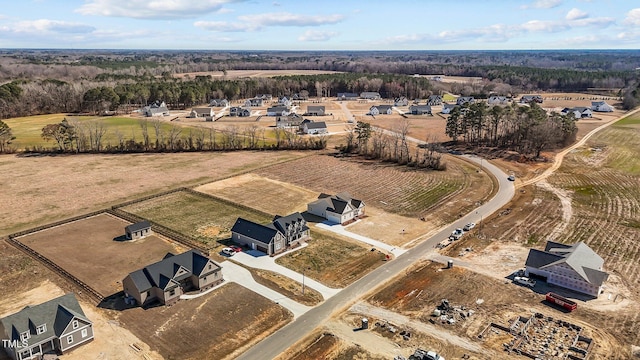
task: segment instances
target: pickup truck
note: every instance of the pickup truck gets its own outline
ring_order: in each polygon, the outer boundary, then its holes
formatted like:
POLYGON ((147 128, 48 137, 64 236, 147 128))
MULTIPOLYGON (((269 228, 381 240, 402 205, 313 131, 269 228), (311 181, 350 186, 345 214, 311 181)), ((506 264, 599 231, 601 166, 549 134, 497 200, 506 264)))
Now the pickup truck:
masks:
POLYGON ((454 240, 458 240, 462 237, 464 233, 463 229, 459 228, 458 228, 454 230, 449 237, 449 239, 454 240))
POLYGON ((515 278, 514 276, 514 282, 518 284, 533 288, 535 286, 536 282, 536 281, 527 277, 516 276, 515 278))

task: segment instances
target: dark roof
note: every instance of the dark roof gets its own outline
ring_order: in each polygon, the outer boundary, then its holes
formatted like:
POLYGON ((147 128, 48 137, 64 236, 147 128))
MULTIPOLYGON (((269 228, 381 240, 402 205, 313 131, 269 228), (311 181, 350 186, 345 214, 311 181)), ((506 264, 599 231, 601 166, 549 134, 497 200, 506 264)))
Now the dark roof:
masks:
POLYGON ((409 107, 410 111, 424 111, 431 112, 431 106, 429 105, 413 105, 409 107))
POLYGON ((302 231, 305 231, 309 229, 306 225, 306 221, 302 215, 298 212, 282 217, 276 216, 272 224, 276 228, 281 232, 285 234, 288 225, 297 223, 303 225, 302 231))
POLYGON ((288 107, 284 106, 275 106, 273 107, 269 107, 267 110, 267 112, 280 112, 288 110, 288 107))
POLYGON ((153 287, 158 287, 162 289, 166 289, 172 287, 171 285, 177 286, 179 281, 193 275, 199 276, 204 274, 206 264, 210 261, 217 266, 212 272, 221 269, 219 265, 212 261, 197 250, 190 250, 181 254, 170 256, 166 256, 162 260, 147 266, 142 269, 133 272, 129 274, 136 288, 141 292, 147 291, 153 287), (181 275, 176 276, 177 272, 182 268, 186 269, 186 273, 181 275))
POLYGON ((544 266, 548 265, 562 259, 562 256, 535 249, 531 249, 527 258, 525 262, 525 266, 536 268, 540 268, 544 266))
POLYGON ((586 281, 592 284, 599 286, 608 278, 608 274, 600 270, 603 266, 604 260, 583 242, 579 242, 573 245, 569 245, 548 241, 545 247, 545 251, 531 249, 526 262, 527 266, 543 269, 547 267, 564 263, 570 267, 581 277, 586 281))
POLYGON ((359 95, 355 93, 339 93, 338 92, 337 97, 357 97, 355 98, 359 97, 359 95))
POLYGON ((324 111, 325 110, 325 106, 313 106, 311 105, 307 107, 307 110, 308 112, 314 110, 320 110, 324 111))
POLYGON ((151 227, 151 225, 149 221, 145 220, 137 223, 131 224, 125 227, 125 230, 129 232, 133 232, 151 227))
POLYGON ((342 192, 332 196, 322 193, 321 193, 317 200, 312 203, 323 203, 324 206, 326 206, 326 210, 339 214, 343 214, 348 204, 350 204, 357 209, 363 202, 357 199, 353 199, 349 193, 345 192, 342 192))
POLYGON ((0 319, 6 334, 2 337, 6 336, 11 340, 19 340, 22 332, 30 331, 31 338, 27 342, 34 345, 55 335, 59 337, 69 324, 75 318, 80 319, 89 323, 92 323, 85 315, 73 293, 69 293, 36 306, 28 306, 16 313, 0 319), (41 325, 46 325, 46 331, 38 335, 34 329, 41 325))
POLYGON ((443 108, 447 108, 451 109, 455 108, 460 106, 458 104, 454 104, 444 103, 443 106, 443 108))
POLYGON ((307 130, 308 129, 326 129, 327 127, 325 122, 308 122, 310 123, 306 123, 307 130))
POLYGON ((270 244, 272 240, 276 235, 278 231, 275 227, 267 225, 262 225, 242 218, 238 218, 231 230, 233 233, 237 233, 243 235, 267 245, 270 244))

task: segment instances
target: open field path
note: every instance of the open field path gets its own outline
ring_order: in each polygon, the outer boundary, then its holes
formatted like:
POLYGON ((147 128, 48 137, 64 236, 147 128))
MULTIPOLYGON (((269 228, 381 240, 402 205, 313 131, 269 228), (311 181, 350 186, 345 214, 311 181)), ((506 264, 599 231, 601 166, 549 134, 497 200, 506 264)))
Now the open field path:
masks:
POLYGON ((519 188, 536 183, 547 178, 559 169, 565 156, 572 151, 582 146, 594 135, 621 119, 635 114, 640 112, 640 107, 637 108, 624 114, 594 129, 588 133, 578 141, 572 145, 558 153, 555 157, 552 166, 547 169, 540 175, 526 181, 520 182, 516 184, 516 188, 519 188))
POLYGON ((319 223, 315 225, 322 229, 333 232, 337 234, 345 236, 355 240, 359 242, 365 243, 374 247, 382 249, 397 256, 398 256, 406 252, 406 250, 400 247, 392 246, 377 240, 348 231, 345 227, 340 224, 331 225, 323 223, 319 223))

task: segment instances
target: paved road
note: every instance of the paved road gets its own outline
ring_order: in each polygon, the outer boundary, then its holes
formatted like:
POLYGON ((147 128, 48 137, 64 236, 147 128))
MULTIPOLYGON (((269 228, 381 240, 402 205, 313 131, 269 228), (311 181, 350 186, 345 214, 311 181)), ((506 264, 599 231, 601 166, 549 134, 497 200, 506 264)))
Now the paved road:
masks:
MULTIPOLYGON (((308 334, 337 312, 349 306, 369 292, 381 286, 396 275, 400 274, 421 258, 433 251, 436 244, 448 237, 452 230, 469 222, 477 222, 480 215, 485 218, 509 202, 515 193, 514 184, 507 180, 507 175, 497 167, 485 161, 482 163, 484 170, 490 172, 497 178, 499 185, 499 190, 492 199, 467 215, 442 228, 434 235, 395 259, 379 267, 344 289, 334 296, 310 310, 257 344, 237 358, 241 360, 252 360, 273 359, 298 341, 302 340, 308 334)), ((466 156, 469 160, 480 164, 480 158, 472 156, 466 156)))

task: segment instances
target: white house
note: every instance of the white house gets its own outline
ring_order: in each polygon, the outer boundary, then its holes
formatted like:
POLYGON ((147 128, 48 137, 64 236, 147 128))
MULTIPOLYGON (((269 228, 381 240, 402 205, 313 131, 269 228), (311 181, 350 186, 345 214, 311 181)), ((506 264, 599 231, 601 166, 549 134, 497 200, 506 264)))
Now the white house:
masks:
POLYGON ((200 107, 196 108, 193 108, 191 112, 190 113, 190 117, 196 118, 201 117, 213 117, 215 113, 214 114, 213 108, 209 107, 200 107))
POLYGON ((369 114, 374 116, 378 115, 383 114, 389 115, 392 114, 392 106, 390 105, 378 105, 376 106, 372 106, 369 111, 369 114))
POLYGON ((452 104, 444 103, 441 112, 443 114, 450 114, 453 109, 457 107, 459 107, 460 106, 456 104, 452 104))
POLYGON ((592 116, 592 110, 586 107, 575 107, 573 108, 564 108, 561 112, 562 115, 566 115, 570 113, 572 113, 575 119, 586 118, 591 118, 592 116))
POLYGON ((286 107, 290 107, 292 104, 292 100, 285 96, 283 96, 278 100, 278 104, 286 107))
POLYGON ((324 218, 332 222, 342 224, 359 216, 364 215, 365 209, 365 203, 361 200, 353 199, 348 193, 343 192, 333 196, 322 193, 317 200, 308 204, 307 211, 311 214, 324 218))
POLYGON ((394 106, 407 106, 409 102, 407 98, 403 96, 404 97, 399 97, 395 99, 394 100, 394 106))
POLYGON ((302 131, 302 132, 306 134, 324 134, 328 132, 327 126, 325 122, 317 122, 304 120, 301 125, 302 131))
POLYGON ((608 104, 604 101, 597 101, 591 103, 591 109, 592 111, 601 112, 612 112, 614 111, 614 107, 608 104))
POLYGON ((377 92, 363 92, 360 94, 360 98, 370 100, 377 100, 381 99, 381 95, 377 92))
POLYGON ((247 99, 245 102, 244 107, 259 107, 263 106, 263 101, 265 101, 261 98, 250 98, 252 99, 247 99))
POLYGON ((169 116, 170 114, 165 102, 156 101, 150 105, 146 106, 141 109, 141 113, 146 116, 150 117, 169 116))
POLYGON ((487 103, 490 105, 501 105, 506 104, 508 103, 508 99, 504 96, 500 96, 494 95, 488 98, 487 103))
POLYGON ((287 106, 277 105, 279 106, 270 107, 267 109, 266 114, 268 116, 286 116, 290 114, 290 110, 287 106))
POLYGON ((602 271, 604 260, 583 242, 569 245, 548 241, 543 252, 532 248, 525 263, 525 274, 531 277, 544 279, 547 283, 596 297, 601 293, 603 283, 608 277, 608 273, 602 271))

